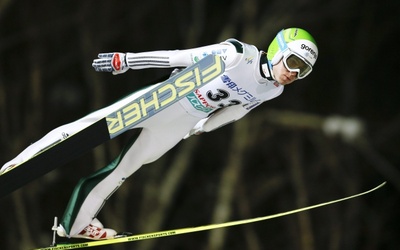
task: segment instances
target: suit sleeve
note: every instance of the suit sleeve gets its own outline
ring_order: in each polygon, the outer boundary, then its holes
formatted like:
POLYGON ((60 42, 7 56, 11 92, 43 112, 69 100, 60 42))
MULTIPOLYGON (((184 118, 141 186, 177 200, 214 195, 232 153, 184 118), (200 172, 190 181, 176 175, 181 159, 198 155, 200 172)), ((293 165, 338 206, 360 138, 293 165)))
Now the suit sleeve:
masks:
POLYGON ((223 42, 219 44, 210 45, 191 49, 181 50, 164 50, 147 52, 131 53, 126 53, 126 62, 130 69, 158 68, 183 67, 189 66, 197 62, 209 54, 224 55, 225 64, 229 64, 231 60, 235 60, 236 51, 235 47, 231 43, 227 42, 223 42))
POLYGON ((235 106, 230 106, 219 110, 207 118, 204 118, 202 122, 202 126, 201 130, 205 132, 209 132, 236 121, 240 119, 246 115, 250 110, 246 109, 244 106, 240 105, 233 105, 235 106))

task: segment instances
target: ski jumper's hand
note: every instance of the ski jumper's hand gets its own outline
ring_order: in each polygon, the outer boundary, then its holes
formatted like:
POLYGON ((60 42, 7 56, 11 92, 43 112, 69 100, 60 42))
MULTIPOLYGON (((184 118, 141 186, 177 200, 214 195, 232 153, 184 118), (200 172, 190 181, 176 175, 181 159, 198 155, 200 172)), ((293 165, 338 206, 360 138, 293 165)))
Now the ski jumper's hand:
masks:
POLYGON ((117 52, 113 53, 102 53, 98 54, 98 59, 94 59, 92 65, 96 71, 101 72, 112 72, 113 75, 121 74, 126 72, 129 68, 127 65, 126 60, 126 54, 124 53, 120 53, 117 52))
POLYGON ((183 139, 186 139, 193 135, 199 135, 203 133, 204 132, 205 132, 203 127, 205 123, 208 119, 209 118, 207 118, 200 120, 189 132, 189 133, 185 135, 183 139))

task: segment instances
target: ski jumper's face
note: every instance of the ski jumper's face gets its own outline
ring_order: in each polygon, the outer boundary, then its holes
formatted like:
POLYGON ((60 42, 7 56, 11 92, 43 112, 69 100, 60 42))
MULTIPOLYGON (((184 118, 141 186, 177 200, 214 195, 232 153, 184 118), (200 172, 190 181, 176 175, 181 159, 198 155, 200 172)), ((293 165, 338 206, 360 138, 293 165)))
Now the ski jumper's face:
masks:
POLYGON ((297 78, 297 72, 292 72, 288 70, 285 66, 283 62, 283 60, 280 60, 278 64, 274 65, 272 69, 275 77, 275 80, 281 84, 282 85, 286 85, 290 84, 296 80, 297 78))

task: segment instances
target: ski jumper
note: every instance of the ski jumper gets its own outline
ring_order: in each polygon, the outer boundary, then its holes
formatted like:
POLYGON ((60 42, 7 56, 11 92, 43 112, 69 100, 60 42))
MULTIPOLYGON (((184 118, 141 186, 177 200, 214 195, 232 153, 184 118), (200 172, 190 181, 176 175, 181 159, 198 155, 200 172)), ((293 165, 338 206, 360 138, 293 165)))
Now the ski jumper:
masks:
MULTIPOLYGON (((89 176, 80 180, 74 190, 61 223, 68 235, 72 236, 81 232, 97 215, 108 198, 122 185, 125 180, 143 165, 153 162, 163 155, 197 127, 197 131, 208 132, 239 119, 262 103, 278 96, 282 93, 284 87, 272 79, 270 73, 262 71, 260 63, 265 63, 266 56, 254 46, 230 39, 221 43, 192 49, 133 53, 127 53, 127 64, 131 69, 179 67, 186 67, 195 63, 209 54, 219 55, 225 61, 225 72, 219 77, 202 87, 190 93, 183 99, 137 125, 134 129, 141 129, 140 133, 128 143, 118 157, 108 165, 89 176)), ((30 158, 43 149, 60 140, 64 139, 90 125, 156 86, 154 85, 133 93, 127 97, 107 107, 94 112, 74 122, 58 127, 20 153, 17 157, 7 163, 3 167, 19 163, 30 158)))

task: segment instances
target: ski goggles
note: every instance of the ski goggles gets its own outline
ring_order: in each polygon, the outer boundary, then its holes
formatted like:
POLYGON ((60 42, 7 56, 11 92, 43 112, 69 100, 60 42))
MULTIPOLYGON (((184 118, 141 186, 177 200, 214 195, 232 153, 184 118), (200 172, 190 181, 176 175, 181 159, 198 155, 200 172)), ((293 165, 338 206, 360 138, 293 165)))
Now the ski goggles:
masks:
POLYGON ((284 41, 283 31, 280 31, 277 35, 277 39, 279 47, 282 52, 283 56, 283 62, 286 68, 291 72, 297 72, 297 79, 301 79, 305 77, 312 72, 312 65, 308 62, 302 57, 298 54, 290 49, 287 44, 285 40, 284 41))
POLYGON ((312 69, 312 65, 297 55, 293 52, 289 50, 291 52, 287 54, 289 55, 284 55, 283 59, 282 59, 285 66, 290 72, 297 72, 297 79, 301 79, 305 77, 311 73, 312 69))

